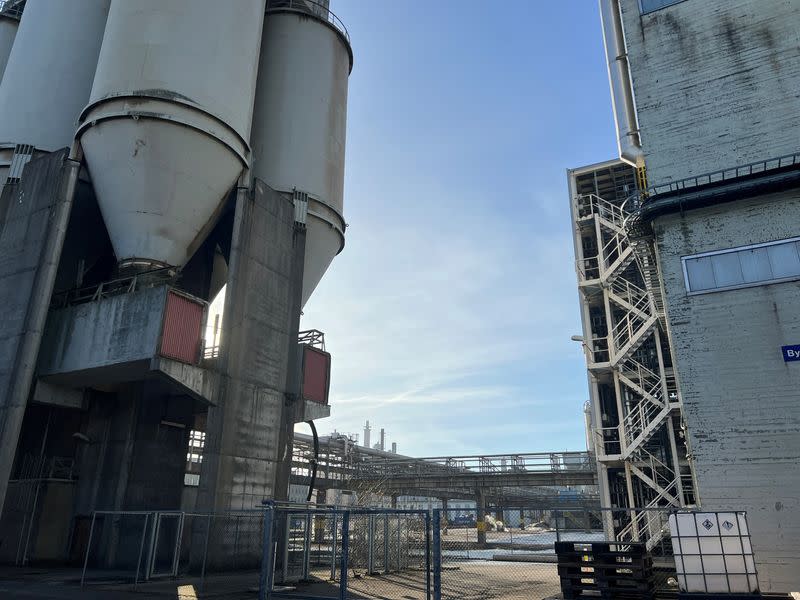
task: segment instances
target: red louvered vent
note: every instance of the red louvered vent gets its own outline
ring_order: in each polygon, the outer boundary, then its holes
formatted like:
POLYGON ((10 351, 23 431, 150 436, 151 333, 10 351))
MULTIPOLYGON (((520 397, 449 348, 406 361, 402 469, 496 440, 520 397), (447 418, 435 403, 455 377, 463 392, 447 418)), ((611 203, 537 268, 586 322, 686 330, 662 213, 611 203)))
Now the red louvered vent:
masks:
POLYGON ((160 348, 160 356, 191 364, 197 364, 202 337, 202 326, 205 308, 203 304, 172 291, 168 291, 160 348))

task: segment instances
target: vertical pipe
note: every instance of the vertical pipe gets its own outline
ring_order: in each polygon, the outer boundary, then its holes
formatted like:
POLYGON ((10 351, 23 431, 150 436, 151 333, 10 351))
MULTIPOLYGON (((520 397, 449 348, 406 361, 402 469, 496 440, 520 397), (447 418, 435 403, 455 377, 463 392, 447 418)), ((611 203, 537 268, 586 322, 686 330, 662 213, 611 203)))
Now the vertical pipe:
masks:
POLYGON ((272 584, 273 562, 272 558, 273 550, 272 535, 273 513, 273 506, 267 505, 265 509, 263 524, 261 569, 259 579, 259 591, 258 600, 268 600, 271 596, 272 584))
POLYGON ((134 585, 134 590, 136 590, 138 585, 140 567, 141 567, 142 558, 148 523, 150 514, 148 512, 145 517, 140 545, 137 562, 136 572, 135 576, 134 585))
POLYGON ((433 511, 433 596, 434 600, 441 600, 441 515, 441 511, 437 509, 433 511))
POLYGON ((349 553, 350 514, 348 510, 343 513, 342 526, 342 555, 340 569, 340 579, 339 600, 347 600, 347 585, 349 553))
POLYGON ((86 552, 85 557, 80 586, 84 587, 85 575, 91 548, 91 544, 93 537, 94 527, 95 529, 96 512, 92 512, 92 518, 86 552))

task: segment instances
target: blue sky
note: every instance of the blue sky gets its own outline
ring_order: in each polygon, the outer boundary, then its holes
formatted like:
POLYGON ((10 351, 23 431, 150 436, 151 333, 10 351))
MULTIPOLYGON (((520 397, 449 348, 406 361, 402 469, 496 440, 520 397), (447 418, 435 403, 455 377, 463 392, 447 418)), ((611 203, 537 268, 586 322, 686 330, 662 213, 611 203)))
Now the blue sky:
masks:
POLYGON ((419 456, 585 449, 582 406, 588 395, 581 348, 569 338, 580 331, 565 169, 614 157, 616 146, 597 4, 593 0, 480 2, 473 0, 422 2, 375 0, 333 0, 330 6, 350 30, 356 59, 349 90, 345 212, 349 226, 345 251, 337 257, 305 309, 302 327, 325 330, 328 350, 332 353, 331 418, 318 423, 319 430, 361 433, 366 418, 373 424, 373 441, 382 426, 401 452, 419 456))

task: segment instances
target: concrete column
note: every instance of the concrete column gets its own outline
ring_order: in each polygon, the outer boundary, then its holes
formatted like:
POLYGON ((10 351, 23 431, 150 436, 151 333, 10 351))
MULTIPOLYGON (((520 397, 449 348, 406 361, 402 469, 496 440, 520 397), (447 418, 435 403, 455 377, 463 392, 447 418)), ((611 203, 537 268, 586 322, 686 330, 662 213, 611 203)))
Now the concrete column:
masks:
POLYGON ((288 195, 278 193, 256 179, 252 190, 242 186, 237 192, 219 363, 222 379, 216 407, 209 409, 198 503, 199 510, 237 510, 258 507, 265 498, 285 497, 288 488, 287 469, 291 448, 287 414, 295 409, 293 399, 285 394, 290 368, 289 361, 295 347, 299 314, 298 287, 302 286, 302 256, 297 247, 305 239, 295 229, 293 201, 288 195))
POLYGON ((0 206, 7 206, 0 224, 0 255, 3 259, 0 269, 0 296, 5 317, 0 321, 0 337, 3 347, 0 363, 0 513, 4 503, 35 368, 73 202, 80 164, 68 159, 66 151, 60 151, 31 161, 26 165, 24 176, 18 185, 4 185, 0 199, 0 206))
POLYGON ((486 499, 482 489, 478 488, 476 491, 476 498, 477 514, 476 518, 477 522, 477 542, 480 547, 485 547, 486 541, 486 525, 485 521, 486 511, 486 499))

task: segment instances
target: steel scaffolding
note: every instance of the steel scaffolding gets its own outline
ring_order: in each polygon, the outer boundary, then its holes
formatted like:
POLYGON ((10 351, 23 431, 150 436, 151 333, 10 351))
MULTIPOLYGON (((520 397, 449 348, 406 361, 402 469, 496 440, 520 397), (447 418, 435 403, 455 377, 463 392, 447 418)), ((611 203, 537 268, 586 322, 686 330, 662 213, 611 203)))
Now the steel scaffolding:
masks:
MULTIPOLYGON (((684 428, 678 382, 673 368, 659 272, 653 249, 646 240, 631 241, 626 232, 626 200, 636 193, 636 170, 619 160, 569 171, 570 195, 583 332, 582 344, 586 355, 592 413, 592 440, 597 459, 601 503, 604 508, 652 509, 660 507, 682 507, 695 503, 694 483, 684 428)), ((649 549, 655 547, 663 536, 665 512, 654 510, 632 510, 625 519, 608 520, 604 525, 608 534, 622 541, 645 541, 649 549)))

